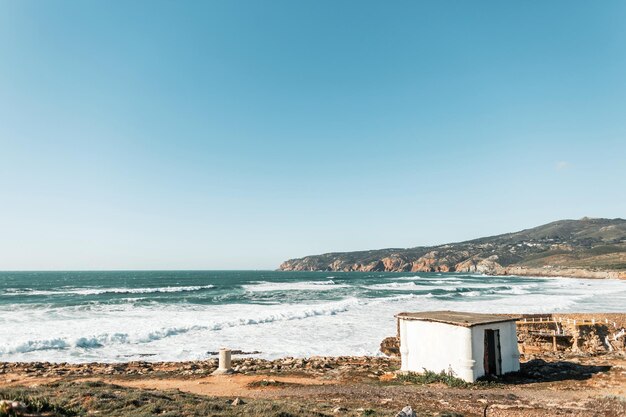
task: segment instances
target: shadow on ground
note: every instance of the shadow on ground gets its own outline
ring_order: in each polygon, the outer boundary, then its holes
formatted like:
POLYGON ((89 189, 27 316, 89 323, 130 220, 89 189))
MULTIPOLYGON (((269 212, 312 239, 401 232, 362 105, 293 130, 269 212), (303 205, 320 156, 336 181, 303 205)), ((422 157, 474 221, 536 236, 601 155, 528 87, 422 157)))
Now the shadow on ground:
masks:
POLYGON ((574 362, 564 361, 548 362, 541 359, 535 359, 521 364, 521 368, 519 372, 509 373, 496 381, 506 384, 520 384, 534 382, 551 382, 571 380, 585 380, 591 378, 594 374, 608 372, 612 366, 583 365, 574 362))

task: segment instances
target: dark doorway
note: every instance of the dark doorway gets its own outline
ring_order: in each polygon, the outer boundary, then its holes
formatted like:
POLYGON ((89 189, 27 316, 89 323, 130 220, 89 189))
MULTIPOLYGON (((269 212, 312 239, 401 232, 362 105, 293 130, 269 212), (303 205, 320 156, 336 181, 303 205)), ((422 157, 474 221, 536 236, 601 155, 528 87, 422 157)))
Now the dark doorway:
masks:
POLYGON ((484 336, 484 367, 486 375, 501 375, 501 355, 499 330, 486 329, 484 336))

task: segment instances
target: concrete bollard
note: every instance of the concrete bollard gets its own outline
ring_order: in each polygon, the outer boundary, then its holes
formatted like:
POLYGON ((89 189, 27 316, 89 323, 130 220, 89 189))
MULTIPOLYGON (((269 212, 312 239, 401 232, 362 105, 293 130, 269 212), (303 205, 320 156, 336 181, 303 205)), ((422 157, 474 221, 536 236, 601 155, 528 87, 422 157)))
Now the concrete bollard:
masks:
POLYGON ((222 348, 219 352, 219 368, 223 370, 226 370, 231 369, 231 353, 230 349, 222 348))
POLYGON ((231 350, 226 348, 221 348, 219 352, 219 365, 217 370, 216 370, 211 374, 215 375, 219 375, 230 374, 234 372, 232 368, 231 361, 231 350))

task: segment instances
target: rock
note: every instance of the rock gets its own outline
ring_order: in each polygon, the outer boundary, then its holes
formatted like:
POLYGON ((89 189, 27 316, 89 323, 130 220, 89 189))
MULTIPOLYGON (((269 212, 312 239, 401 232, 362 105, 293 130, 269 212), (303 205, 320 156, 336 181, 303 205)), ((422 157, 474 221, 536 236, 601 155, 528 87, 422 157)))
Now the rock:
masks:
POLYGON ((398 337, 387 337, 381 342, 380 347, 380 351, 385 354, 389 356, 395 357, 400 356, 400 352, 399 341, 398 337))
POLYGON ((232 401, 231 405, 236 406, 237 406, 245 404, 245 403, 241 398, 237 397, 236 399, 232 401))
POLYGON ((343 413, 348 411, 347 408, 339 406, 335 408, 334 407, 333 412, 334 414, 343 413))
POLYGON ((401 411, 397 413, 395 417, 416 417, 416 414, 414 410, 409 406, 405 406, 401 411))
POLYGON ((23 403, 18 401, 4 400, 0 400, 0 411, 4 416, 4 414, 9 415, 22 415, 28 411, 27 405, 23 403))
POLYGON ((404 257, 398 254, 393 254, 380 260, 383 264, 385 271, 407 271, 411 269, 411 265, 408 260, 404 257))

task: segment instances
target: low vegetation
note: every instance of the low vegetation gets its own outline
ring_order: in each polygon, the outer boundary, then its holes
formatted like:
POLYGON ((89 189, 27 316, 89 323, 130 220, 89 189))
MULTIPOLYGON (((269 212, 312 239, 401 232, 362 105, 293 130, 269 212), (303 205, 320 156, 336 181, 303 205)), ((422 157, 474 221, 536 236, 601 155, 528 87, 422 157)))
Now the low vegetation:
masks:
MULTIPOLYGON (((57 403, 52 400, 37 390, 25 388, 17 388, 9 389, 0 389, 0 400, 4 400, 21 403, 26 406, 26 411, 30 413, 36 413, 55 416, 75 416, 79 414, 80 410, 76 407, 67 404, 57 403)), ((9 417, 18 416, 21 414, 6 403, 0 404, 0 417, 9 417)))
MULTIPOLYGON (((29 415, 37 415, 55 417, 81 416, 95 414, 110 417, 145 417, 158 415, 164 417, 232 417, 244 415, 251 417, 331 417, 333 404, 328 405, 302 401, 276 399, 272 400, 259 399, 242 401, 233 403, 234 398, 213 397, 200 396, 175 390, 166 391, 137 389, 99 382, 62 382, 33 387, 0 388, 0 399, 19 401, 28 406, 29 415)), ((351 417, 386 415, 378 410, 367 410, 356 412, 343 413, 351 417)), ((11 411, 3 412, 0 408, 0 417, 13 417, 17 415, 11 411)))
POLYGON ((481 380, 471 383, 465 381, 451 374, 444 371, 438 373, 431 371, 425 370, 421 373, 416 373, 412 372, 404 373, 398 375, 396 381, 403 383, 418 384, 424 385, 437 383, 441 383, 454 388, 473 388, 492 387, 500 385, 496 382, 481 380))

